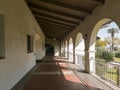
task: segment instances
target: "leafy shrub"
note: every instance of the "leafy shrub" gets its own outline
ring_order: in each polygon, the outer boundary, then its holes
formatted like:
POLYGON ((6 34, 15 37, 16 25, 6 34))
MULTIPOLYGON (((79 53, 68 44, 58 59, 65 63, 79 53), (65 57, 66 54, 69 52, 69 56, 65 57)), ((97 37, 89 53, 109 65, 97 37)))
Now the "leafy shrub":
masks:
POLYGON ((120 52, 116 52, 118 53, 115 53, 115 57, 120 58, 120 52))
POLYGON ((96 58, 100 58, 106 60, 106 61, 110 61, 113 60, 113 53, 106 51, 101 51, 96 53, 96 58))
POLYGON ((114 47, 114 51, 118 51, 118 48, 116 47, 114 47))
POLYGON ((113 54, 110 52, 104 51, 103 53, 102 51, 101 58, 107 60, 105 61, 109 61, 113 60, 113 54))

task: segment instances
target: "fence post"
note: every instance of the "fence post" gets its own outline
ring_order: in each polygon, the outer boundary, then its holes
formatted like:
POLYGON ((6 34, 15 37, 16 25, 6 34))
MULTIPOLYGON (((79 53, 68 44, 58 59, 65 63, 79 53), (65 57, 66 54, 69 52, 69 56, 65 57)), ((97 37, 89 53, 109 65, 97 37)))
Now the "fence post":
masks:
POLYGON ((118 74, 117 79, 117 85, 120 86, 120 66, 118 66, 117 71, 117 76, 118 74))

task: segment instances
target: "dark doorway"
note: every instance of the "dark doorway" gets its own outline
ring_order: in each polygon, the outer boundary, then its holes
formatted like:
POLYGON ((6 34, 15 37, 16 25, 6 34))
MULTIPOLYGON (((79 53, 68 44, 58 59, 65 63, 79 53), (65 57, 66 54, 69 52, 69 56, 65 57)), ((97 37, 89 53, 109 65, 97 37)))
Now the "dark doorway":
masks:
POLYGON ((54 47, 52 45, 48 44, 45 45, 46 49, 46 55, 49 56, 54 56, 54 47))

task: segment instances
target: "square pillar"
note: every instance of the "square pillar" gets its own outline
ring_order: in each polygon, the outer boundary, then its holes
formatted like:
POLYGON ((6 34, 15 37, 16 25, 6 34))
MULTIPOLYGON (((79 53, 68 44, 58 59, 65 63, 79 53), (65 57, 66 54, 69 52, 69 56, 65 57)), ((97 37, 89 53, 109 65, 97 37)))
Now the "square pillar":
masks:
POLYGON ((95 64, 96 66, 95 61, 95 51, 91 51, 85 50, 85 71, 88 73, 95 73, 96 71, 96 67, 95 64))
POLYGON ((89 55, 89 51, 87 50, 85 50, 85 71, 88 73, 90 73, 90 64, 89 55))

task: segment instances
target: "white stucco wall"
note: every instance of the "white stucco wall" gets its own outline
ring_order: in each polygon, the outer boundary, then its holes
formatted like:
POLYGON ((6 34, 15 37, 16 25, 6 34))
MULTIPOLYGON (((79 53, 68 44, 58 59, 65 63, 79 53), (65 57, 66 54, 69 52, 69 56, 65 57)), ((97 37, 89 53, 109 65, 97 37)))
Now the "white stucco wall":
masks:
MULTIPOLYGON (((5 29, 5 59, 0 59, 0 90, 9 90, 25 75, 36 63, 36 58, 38 59, 42 58, 45 54, 43 49, 42 49, 40 45, 40 48, 39 47, 39 45, 43 44, 41 42, 46 42, 45 41, 45 39, 44 35, 39 26, 35 20, 33 16, 27 6, 24 0, 0 0, 0 14, 4 15, 5 20, 4 22, 5 26, 4 31, 5 29), (34 51, 35 52, 27 54, 27 33, 33 35, 34 41, 34 51), (37 45, 36 44, 35 33, 38 33, 39 37, 40 35, 40 40, 36 42, 40 42, 39 44, 37 45), (40 51, 35 51, 35 48, 37 48, 39 48, 39 50, 40 51), (35 53, 37 52, 38 55, 36 56, 35 53), (41 56, 38 56, 40 55, 41 53, 41 56), (35 46, 38 46, 36 47, 35 46)), ((1 41, 0 43, 2 43, 1 41)))
POLYGON ((37 60, 41 60, 44 55, 45 57, 45 38, 43 38, 44 36, 40 34, 40 35, 36 33, 35 36, 35 54, 34 52, 36 59, 37 60))

